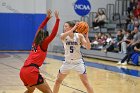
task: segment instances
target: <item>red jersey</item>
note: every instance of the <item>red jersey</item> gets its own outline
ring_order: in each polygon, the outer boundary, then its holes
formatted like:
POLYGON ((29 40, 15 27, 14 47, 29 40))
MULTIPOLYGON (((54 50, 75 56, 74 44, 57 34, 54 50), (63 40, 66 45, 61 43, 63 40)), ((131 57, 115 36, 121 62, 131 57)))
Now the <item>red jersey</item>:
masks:
POLYGON ((36 65, 41 66, 43 63, 46 56, 47 52, 42 51, 40 47, 41 46, 38 46, 36 52, 33 50, 31 51, 29 55, 24 64, 24 66, 27 66, 31 64, 31 63, 38 64, 36 65))
MULTIPOLYGON (((43 63, 47 53, 47 49, 49 44, 54 38, 56 35, 58 31, 59 21, 59 19, 56 19, 56 22, 51 34, 49 34, 51 35, 47 37, 43 40, 45 41, 42 41, 41 47, 39 44, 37 47, 36 51, 32 50, 31 51, 29 55, 24 64, 24 66, 28 66, 32 63, 38 65, 40 67, 43 63), (44 50, 46 51, 43 51, 44 50)), ((40 30, 40 29, 44 28, 47 23, 49 19, 48 16, 42 23, 39 28, 36 35, 37 35, 40 30)))
POLYGON ((140 14, 140 9, 135 9, 133 12, 135 17, 138 17, 140 14))

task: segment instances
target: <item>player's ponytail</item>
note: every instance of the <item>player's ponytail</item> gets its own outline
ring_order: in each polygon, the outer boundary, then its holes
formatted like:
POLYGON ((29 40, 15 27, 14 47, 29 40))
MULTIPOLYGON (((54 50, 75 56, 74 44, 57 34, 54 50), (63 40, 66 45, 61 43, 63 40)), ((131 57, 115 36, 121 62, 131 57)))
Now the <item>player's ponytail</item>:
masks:
POLYGON ((44 39, 49 35, 49 32, 48 31, 44 31, 42 28, 38 33, 34 41, 34 42, 36 46, 41 44, 44 39))

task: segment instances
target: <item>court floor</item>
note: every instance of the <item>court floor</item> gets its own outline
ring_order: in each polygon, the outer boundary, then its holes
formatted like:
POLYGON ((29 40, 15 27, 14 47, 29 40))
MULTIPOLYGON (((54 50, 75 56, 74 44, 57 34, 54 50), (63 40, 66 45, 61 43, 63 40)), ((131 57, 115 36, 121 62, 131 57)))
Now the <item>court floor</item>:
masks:
MULTIPOLYGON (((95 59, 88 58, 84 58, 86 66, 87 66, 87 73, 89 81, 93 88, 95 93, 139 93, 140 91, 140 67, 136 66, 129 65, 127 66, 120 66, 116 65, 116 62, 106 61, 99 60, 95 59)), ((21 81, 19 77, 19 71, 24 62, 28 55, 28 52, 0 52, 0 93, 24 93, 24 92, 26 89, 21 81)), ((64 59, 63 54, 55 53, 48 53, 48 54, 45 61, 40 70, 40 71, 44 77, 45 77, 51 88, 53 88, 54 82, 59 69, 62 64, 62 62, 64 59)), ((59 93, 86 93, 86 91, 79 78, 77 73, 73 71, 71 71, 71 72, 66 78, 63 82, 60 89, 59 93)), ((34 93, 42 93, 37 90, 36 89, 34 93)))

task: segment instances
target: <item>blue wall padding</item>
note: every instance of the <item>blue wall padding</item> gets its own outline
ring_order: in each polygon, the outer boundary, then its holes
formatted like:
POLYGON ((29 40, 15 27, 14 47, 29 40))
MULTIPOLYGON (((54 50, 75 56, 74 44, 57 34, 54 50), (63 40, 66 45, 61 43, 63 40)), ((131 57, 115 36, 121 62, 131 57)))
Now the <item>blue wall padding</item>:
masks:
POLYGON ((36 32, 38 27, 45 18, 46 16, 46 14, 23 14, 7 13, 0 13, 0 50, 30 50, 31 48, 32 42, 34 38, 35 32, 36 32))

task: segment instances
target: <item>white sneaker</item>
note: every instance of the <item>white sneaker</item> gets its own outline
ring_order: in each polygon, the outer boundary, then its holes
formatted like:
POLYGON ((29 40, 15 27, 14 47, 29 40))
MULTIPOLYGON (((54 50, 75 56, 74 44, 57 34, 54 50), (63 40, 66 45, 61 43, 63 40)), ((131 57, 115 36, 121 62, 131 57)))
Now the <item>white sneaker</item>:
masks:
POLYGON ((99 26, 93 28, 96 30, 99 29, 99 26))
POLYGON ((127 54, 127 52, 122 52, 125 54, 127 54))
POLYGON ((122 64, 120 60, 117 64, 120 65, 122 64))
POLYGON ((126 60, 123 64, 122 62, 122 65, 127 65, 127 64, 126 60))
POLYGON ((120 51, 119 54, 120 54, 124 53, 120 51))

